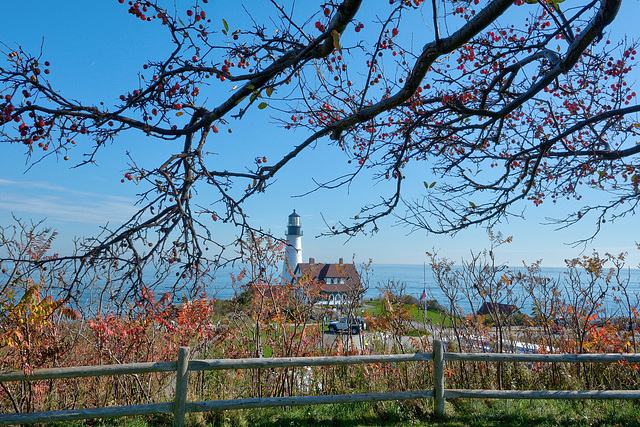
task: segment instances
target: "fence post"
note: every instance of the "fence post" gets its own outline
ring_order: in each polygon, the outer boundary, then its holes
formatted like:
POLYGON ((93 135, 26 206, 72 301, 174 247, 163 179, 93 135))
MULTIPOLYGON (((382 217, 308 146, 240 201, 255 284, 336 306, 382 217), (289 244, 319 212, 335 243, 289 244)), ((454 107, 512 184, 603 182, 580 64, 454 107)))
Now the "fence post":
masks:
POLYGON ((437 417, 440 417, 444 416, 445 409, 444 388, 444 354, 442 341, 438 340, 433 340, 433 357, 434 367, 433 371, 434 379, 434 412, 437 417))
POLYGON ((190 347, 180 347, 179 350, 176 371, 176 383, 174 403, 174 412, 173 427, 183 427, 185 422, 186 405, 188 381, 189 374, 188 367, 190 351, 190 347))

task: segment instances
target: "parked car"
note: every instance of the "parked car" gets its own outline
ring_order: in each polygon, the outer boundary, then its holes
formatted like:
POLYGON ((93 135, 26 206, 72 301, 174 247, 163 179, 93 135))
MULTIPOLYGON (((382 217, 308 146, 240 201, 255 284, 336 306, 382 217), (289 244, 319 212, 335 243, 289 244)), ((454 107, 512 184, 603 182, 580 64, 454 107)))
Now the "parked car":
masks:
POLYGON ((329 331, 333 333, 341 332, 342 333, 346 333, 357 334, 366 329, 366 325, 363 319, 357 318, 353 318, 349 319, 344 317, 329 323, 329 331))

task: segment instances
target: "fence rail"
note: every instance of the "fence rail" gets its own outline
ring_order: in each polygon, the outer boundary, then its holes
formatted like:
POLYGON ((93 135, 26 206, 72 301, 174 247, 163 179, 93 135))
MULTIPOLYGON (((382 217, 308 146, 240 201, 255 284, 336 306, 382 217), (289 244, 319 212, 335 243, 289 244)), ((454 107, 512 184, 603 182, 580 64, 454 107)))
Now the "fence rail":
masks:
POLYGON ((450 398, 537 399, 640 399, 640 390, 589 390, 577 391, 569 390, 547 391, 525 390, 471 390, 445 389, 444 361, 527 362, 579 362, 612 363, 621 362, 640 363, 640 354, 522 354, 500 353, 455 353, 445 352, 441 341, 433 340, 433 353, 287 358, 189 360, 190 348, 180 347, 177 361, 166 362, 57 368, 36 370, 27 376, 23 371, 0 372, 0 382, 13 381, 24 381, 162 372, 176 372, 176 385, 174 402, 83 409, 14 414, 0 414, 0 425, 23 424, 96 418, 104 418, 173 413, 173 426, 184 426, 185 413, 265 407, 289 406, 434 398, 434 412, 439 416, 444 414, 445 399, 450 398), (241 399, 193 402, 186 401, 189 372, 214 370, 345 365, 372 363, 414 362, 432 360, 434 380, 432 390, 379 393, 241 399))

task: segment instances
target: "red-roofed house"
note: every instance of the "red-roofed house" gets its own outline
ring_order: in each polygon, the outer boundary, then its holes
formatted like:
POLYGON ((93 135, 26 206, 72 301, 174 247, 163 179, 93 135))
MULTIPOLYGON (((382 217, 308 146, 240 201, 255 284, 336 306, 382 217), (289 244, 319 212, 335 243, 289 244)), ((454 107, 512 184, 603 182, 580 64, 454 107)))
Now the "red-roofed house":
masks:
POLYGON ((318 282, 321 286, 320 295, 321 299, 318 303, 329 305, 342 305, 350 303, 354 301, 359 301, 364 291, 359 274, 354 264, 345 264, 341 257, 338 264, 316 263, 314 259, 310 258, 308 263, 298 263, 294 272, 295 277, 303 277, 318 282))

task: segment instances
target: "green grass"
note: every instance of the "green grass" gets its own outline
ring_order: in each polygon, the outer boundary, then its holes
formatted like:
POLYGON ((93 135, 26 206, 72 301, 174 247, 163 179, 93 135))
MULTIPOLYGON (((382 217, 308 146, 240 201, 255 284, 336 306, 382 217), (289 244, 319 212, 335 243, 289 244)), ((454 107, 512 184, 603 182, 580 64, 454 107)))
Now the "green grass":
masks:
POLYGON ((442 325, 446 327, 451 327, 452 325, 451 319, 442 312, 428 309, 425 316, 425 311, 414 305, 412 305, 409 310, 409 313, 415 321, 421 322, 432 323, 438 325, 442 325))
MULTIPOLYGON (((407 304, 406 307, 409 311, 410 315, 414 321, 422 323, 432 323, 438 325, 443 325, 449 328, 452 324, 451 319, 446 316, 443 312, 429 309, 426 312, 414 304, 407 304)), ((380 315, 383 301, 375 300, 373 301, 367 301, 366 304, 372 306, 364 311, 371 315, 376 316, 380 315)))
POLYGON ((116 418, 112 419, 88 420, 83 420, 64 422, 47 423, 46 426, 59 427, 131 427, 145 427, 168 426, 172 424, 172 416, 157 416, 135 417, 116 418))
MULTIPOLYGON (((601 426, 605 427, 640 426, 640 403, 629 401, 584 401, 478 400, 458 399, 446 401, 446 417, 439 419, 432 414, 431 401, 423 401, 360 403, 279 408, 268 408, 199 414, 190 414, 187 419, 187 425, 195 427, 216 426, 255 426, 259 427, 282 426, 345 426, 349 427, 372 426, 425 426, 457 427, 504 426, 508 427, 553 426, 601 426)), ((88 426, 111 427, 151 427, 171 425, 171 418, 158 416, 99 421, 75 422, 48 424, 59 427, 81 427, 88 426)))

